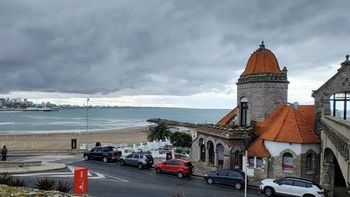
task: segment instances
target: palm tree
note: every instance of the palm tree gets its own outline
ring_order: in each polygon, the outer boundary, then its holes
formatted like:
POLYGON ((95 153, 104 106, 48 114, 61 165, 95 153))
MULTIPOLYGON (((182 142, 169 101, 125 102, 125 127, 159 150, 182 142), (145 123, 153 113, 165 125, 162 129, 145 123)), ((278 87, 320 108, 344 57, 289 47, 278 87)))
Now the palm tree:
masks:
POLYGON ((147 137, 148 141, 163 141, 170 137, 171 135, 171 133, 167 126, 165 122, 159 122, 156 127, 153 128, 147 137))

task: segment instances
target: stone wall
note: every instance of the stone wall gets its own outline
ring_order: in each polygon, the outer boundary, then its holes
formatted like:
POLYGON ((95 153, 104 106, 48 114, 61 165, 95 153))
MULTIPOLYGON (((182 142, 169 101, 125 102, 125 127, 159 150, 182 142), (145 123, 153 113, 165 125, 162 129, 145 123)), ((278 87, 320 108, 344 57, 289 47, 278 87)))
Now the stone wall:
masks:
POLYGON ((277 178, 275 179, 281 178, 287 176, 301 176, 301 157, 300 155, 296 155, 293 151, 287 149, 287 150, 282 151, 280 155, 279 156, 271 157, 269 162, 268 173, 268 177, 273 178, 277 178), (282 165, 283 155, 284 153, 288 153, 287 152, 292 154, 293 156, 293 168, 289 170, 284 170, 282 165))
MULTIPOLYGON (((287 102, 288 83, 284 82, 274 83, 276 82, 250 82, 252 83, 237 84, 237 101, 239 109, 240 107, 240 99, 245 96, 248 100, 248 104, 247 123, 251 121, 260 121, 264 120, 271 115, 272 111, 276 109, 279 105, 288 103, 287 102)), ((240 111, 238 108, 238 117, 237 121, 240 121, 240 111)))
POLYGON ((268 158, 263 158, 263 165, 260 167, 249 166, 248 168, 248 172, 249 170, 253 171, 254 176, 248 176, 249 184, 249 185, 258 186, 259 186, 260 182, 264 179, 270 178, 268 176, 268 166, 269 166, 268 162, 268 158))
POLYGON ((315 120, 316 126, 316 130, 320 135, 320 120, 322 115, 322 111, 325 115, 330 115, 330 104, 329 100, 331 95, 335 93, 350 91, 350 65, 343 64, 346 62, 343 62, 341 67, 336 74, 332 77, 324 84, 317 90, 313 92, 312 96, 314 97, 315 101, 316 113, 315 111, 316 122, 315 120))
POLYGON ((320 156, 321 155, 309 152, 308 152, 306 153, 301 155, 301 177, 302 177, 313 180, 318 183, 320 182, 320 156), (313 168, 311 169, 307 169, 306 167, 306 163, 308 153, 313 154, 313 162, 312 160, 313 168))

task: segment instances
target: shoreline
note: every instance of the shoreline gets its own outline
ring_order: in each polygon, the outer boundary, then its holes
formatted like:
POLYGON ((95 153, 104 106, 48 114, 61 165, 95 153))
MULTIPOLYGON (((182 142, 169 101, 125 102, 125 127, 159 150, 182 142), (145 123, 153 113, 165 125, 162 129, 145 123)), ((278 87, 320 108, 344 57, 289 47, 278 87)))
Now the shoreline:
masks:
POLYGON ((66 150, 71 149, 71 140, 76 138, 76 149, 80 149, 80 144, 89 144, 89 146, 94 146, 97 141, 108 144, 127 144, 129 145, 142 143, 147 142, 148 126, 140 126, 138 127, 132 127, 120 129, 103 130, 87 132, 68 132, 60 133, 62 132, 54 133, 56 132, 44 133, 33 133, 7 134, 0 134, 0 146, 6 145, 10 153, 12 149, 13 150, 66 150))

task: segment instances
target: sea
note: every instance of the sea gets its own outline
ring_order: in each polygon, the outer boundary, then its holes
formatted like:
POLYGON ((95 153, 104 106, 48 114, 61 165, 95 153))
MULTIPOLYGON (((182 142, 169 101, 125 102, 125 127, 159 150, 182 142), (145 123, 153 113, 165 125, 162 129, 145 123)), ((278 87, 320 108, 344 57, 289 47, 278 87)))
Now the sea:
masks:
POLYGON ((200 123, 214 124, 230 111, 227 109, 200 109, 178 108, 135 107, 118 107, 116 108, 89 108, 88 110, 83 108, 69 109, 62 109, 58 111, 43 112, 41 111, 0 111, 0 133, 14 134, 25 133, 39 133, 62 132, 87 132, 103 130, 107 130, 127 128, 141 126, 146 126, 150 124, 146 120, 153 118, 157 118, 201 124, 200 123))

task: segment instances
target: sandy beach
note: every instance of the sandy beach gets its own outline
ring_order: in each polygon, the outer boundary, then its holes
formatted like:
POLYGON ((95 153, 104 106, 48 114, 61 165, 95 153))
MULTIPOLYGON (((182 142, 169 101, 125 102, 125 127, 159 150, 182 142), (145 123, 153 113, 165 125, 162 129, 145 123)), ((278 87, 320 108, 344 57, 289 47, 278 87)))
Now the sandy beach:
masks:
POLYGON ((121 144, 125 143, 130 145, 135 144, 142 142, 147 142, 148 131, 147 127, 131 127, 133 128, 128 128, 111 130, 83 132, 55 133, 46 133, 16 134, 18 135, 10 134, 0 134, 0 146, 6 145, 9 151, 14 150, 44 150, 71 149, 71 139, 77 139, 77 148, 78 150, 81 144, 94 144, 98 141, 102 143, 121 144))

